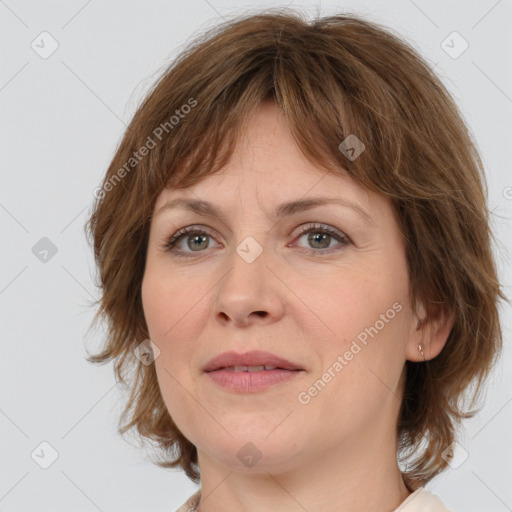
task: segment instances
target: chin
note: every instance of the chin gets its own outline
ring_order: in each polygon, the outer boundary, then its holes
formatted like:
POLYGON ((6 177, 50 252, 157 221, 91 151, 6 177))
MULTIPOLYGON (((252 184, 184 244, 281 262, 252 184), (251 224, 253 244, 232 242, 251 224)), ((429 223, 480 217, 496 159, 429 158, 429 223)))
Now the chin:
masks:
POLYGON ((259 430, 259 434, 253 436, 249 434, 240 426, 236 429, 231 428, 230 432, 233 437, 226 433, 221 438, 217 437, 204 440, 196 446, 202 446, 209 455, 227 468, 232 471, 247 473, 284 472, 296 466, 300 451, 301 443, 288 432, 283 431, 280 436, 276 430, 268 435, 275 426, 259 430))

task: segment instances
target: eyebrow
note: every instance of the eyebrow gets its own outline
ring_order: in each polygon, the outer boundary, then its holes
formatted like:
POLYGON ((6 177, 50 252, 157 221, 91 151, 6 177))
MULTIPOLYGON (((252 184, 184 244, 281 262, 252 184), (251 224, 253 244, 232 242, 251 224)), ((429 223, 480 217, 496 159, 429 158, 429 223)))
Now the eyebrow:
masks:
MULTIPOLYGON (((277 219, 320 206, 331 204, 336 204, 353 209, 368 221, 374 225, 372 217, 362 208, 358 205, 350 201, 339 198, 316 197, 314 198, 301 199, 281 204, 275 209, 274 216, 277 219)), ((210 216, 215 216, 226 222, 227 217, 214 204, 201 200, 179 198, 167 201, 156 213, 157 216, 164 211, 175 208, 180 208, 194 212, 201 215, 210 216)))

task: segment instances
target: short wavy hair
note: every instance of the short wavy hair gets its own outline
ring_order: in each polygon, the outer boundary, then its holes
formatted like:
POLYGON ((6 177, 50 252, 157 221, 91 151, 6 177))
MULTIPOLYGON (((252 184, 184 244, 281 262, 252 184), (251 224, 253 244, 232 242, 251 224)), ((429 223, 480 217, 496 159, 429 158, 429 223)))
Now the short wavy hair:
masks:
POLYGON ((390 199, 405 242, 412 305, 424 304, 427 322, 444 310, 454 315, 454 324, 442 352, 433 359, 422 362, 406 361, 406 383, 397 426, 397 460, 405 464, 403 478, 410 490, 424 484, 448 467, 443 452, 455 439, 457 425, 481 410, 473 408, 503 347, 498 302, 505 297, 499 284, 492 249, 493 237, 486 200, 487 188, 482 162, 464 119, 441 81, 419 54, 396 34, 356 14, 342 14, 308 20, 304 14, 286 9, 272 9, 238 16, 205 31, 181 52, 146 94, 124 134, 96 196, 86 229, 94 249, 101 294, 93 324, 104 319, 109 327, 100 353, 87 357, 92 364, 113 360, 116 377, 130 392, 118 425, 122 434, 135 427, 142 441, 156 441, 158 458, 153 462, 162 467, 179 467, 196 483, 200 481, 196 447, 180 432, 169 413, 160 392, 154 365, 144 365, 134 355, 134 348, 149 337, 141 300, 148 236, 155 200, 164 188, 185 188, 220 170, 232 154, 238 133, 261 102, 273 101, 285 115, 296 142, 308 160, 333 175, 348 175, 357 183, 390 199), (366 145, 359 158, 348 158, 340 149, 340 143, 353 134, 366 145), (463 400, 471 387, 473 391, 469 407, 463 400))

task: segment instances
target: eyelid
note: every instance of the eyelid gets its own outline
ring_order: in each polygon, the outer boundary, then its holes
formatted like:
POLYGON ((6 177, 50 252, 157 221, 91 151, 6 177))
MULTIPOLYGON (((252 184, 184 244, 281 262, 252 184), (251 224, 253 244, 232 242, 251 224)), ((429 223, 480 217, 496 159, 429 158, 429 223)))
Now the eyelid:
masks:
POLYGON ((321 249, 317 249, 298 246, 303 253, 311 255, 315 257, 326 257, 338 253, 348 246, 354 245, 350 237, 343 232, 329 225, 326 225, 322 223, 312 223, 302 227, 300 233, 296 236, 291 244, 291 247, 295 247, 299 239, 311 232, 313 233, 318 232, 326 234, 332 238, 338 243, 333 246, 321 249))
POLYGON ((317 222, 313 222, 301 226, 302 229, 296 237, 297 239, 301 237, 305 234, 316 230, 325 232, 330 235, 340 239, 346 241, 346 243, 353 243, 350 237, 340 230, 329 225, 317 222))
POLYGON ((190 233, 204 234, 209 236, 214 239, 216 239, 216 237, 209 228, 201 225, 191 225, 178 229, 173 235, 169 236, 164 235, 161 241, 164 250, 170 250, 182 236, 186 235, 190 233))
MULTIPOLYGON (((335 252, 341 247, 353 244, 351 238, 342 231, 327 224, 316 222, 310 222, 300 226, 300 230, 291 243, 293 248, 298 239, 310 232, 323 232, 337 240, 338 244, 333 247, 325 249, 315 249, 302 247, 302 250, 310 254, 325 255, 335 252)), ((179 257, 193 257, 195 252, 197 256, 201 256, 207 252, 206 250, 189 252, 176 249, 177 241, 188 234, 206 235, 213 239, 218 243, 216 236, 210 229, 202 225, 191 225, 178 229, 170 238, 165 236, 162 240, 162 248, 164 252, 170 252, 179 257)), ((289 243, 286 247, 290 247, 289 243)))

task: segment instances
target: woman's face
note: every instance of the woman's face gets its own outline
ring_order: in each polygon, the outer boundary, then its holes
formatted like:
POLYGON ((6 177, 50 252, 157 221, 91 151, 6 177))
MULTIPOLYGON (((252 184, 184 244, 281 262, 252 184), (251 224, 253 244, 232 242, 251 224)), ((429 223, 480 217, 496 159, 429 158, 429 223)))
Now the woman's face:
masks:
POLYGON ((348 178, 327 174, 308 161, 300 152, 283 117, 272 104, 264 104, 253 118, 231 159, 220 174, 212 175, 188 189, 166 190, 157 198, 151 227, 142 292, 143 306, 151 340, 161 351, 155 362, 161 394, 177 427, 198 448, 200 464, 209 462, 240 471, 286 470, 328 454, 348 456, 370 452, 372 461, 395 440, 395 427, 399 411, 405 359, 417 359, 416 319, 408 299, 409 283, 403 241, 388 200, 355 184, 348 178), (269 356, 249 360, 250 371, 233 372, 233 359, 218 362, 219 370, 206 373, 205 366, 214 358, 226 352, 243 354, 262 350, 291 363, 294 369, 265 369, 260 366, 287 366, 269 356), (178 199, 209 203, 220 213, 196 212, 167 202, 178 199), (283 204, 322 198, 326 204, 282 208, 283 204), (166 251, 169 240, 182 228, 190 228, 166 251))

